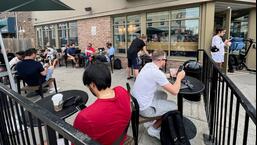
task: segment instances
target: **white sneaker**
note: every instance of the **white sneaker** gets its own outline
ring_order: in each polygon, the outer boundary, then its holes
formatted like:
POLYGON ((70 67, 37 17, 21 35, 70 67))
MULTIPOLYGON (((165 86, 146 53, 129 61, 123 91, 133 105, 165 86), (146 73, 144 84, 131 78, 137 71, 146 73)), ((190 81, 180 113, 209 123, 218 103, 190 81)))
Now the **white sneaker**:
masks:
POLYGON ((160 131, 161 129, 160 128, 156 129, 152 126, 150 126, 147 131, 150 136, 153 137, 158 138, 156 139, 160 140, 160 131))
POLYGON ((143 126, 147 129, 155 123, 155 121, 151 121, 144 123, 143 126))

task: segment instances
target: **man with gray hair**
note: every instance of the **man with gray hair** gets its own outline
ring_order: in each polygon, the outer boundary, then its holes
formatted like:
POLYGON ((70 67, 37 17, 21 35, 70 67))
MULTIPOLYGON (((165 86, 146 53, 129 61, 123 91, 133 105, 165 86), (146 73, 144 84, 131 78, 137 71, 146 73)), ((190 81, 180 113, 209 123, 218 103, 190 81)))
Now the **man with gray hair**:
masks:
MULTIPOLYGON (((166 75, 159 69, 164 67, 166 62, 166 53, 163 51, 158 50, 153 52, 152 57, 152 62, 145 65, 140 72, 137 78, 133 87, 132 94, 137 100, 139 104, 140 110, 140 115, 144 116, 145 117, 154 117, 161 116, 167 112, 172 110, 176 110, 177 106, 173 101, 167 100, 167 95, 168 94, 163 91, 159 91, 157 90, 160 86, 173 95, 177 95, 179 92, 181 84, 181 80, 185 77, 185 73, 186 72, 182 71, 177 74, 177 78, 174 84, 171 84, 168 80, 166 75)), ((155 121, 153 125, 148 128, 148 134, 153 137, 160 139, 160 128, 162 120, 160 119, 155 121)))

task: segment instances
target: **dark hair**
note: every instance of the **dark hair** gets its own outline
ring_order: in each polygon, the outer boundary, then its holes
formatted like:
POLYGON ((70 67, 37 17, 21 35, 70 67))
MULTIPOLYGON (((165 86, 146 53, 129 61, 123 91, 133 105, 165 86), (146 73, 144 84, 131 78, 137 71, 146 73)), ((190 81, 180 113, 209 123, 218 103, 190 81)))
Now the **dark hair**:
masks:
POLYGON ((112 43, 111 42, 107 42, 106 44, 108 47, 112 47, 112 43))
POLYGON ((37 52, 38 51, 34 48, 31 48, 25 51, 25 56, 31 56, 32 54, 36 54, 37 52))
POLYGON ((15 53, 18 55, 23 56, 25 55, 25 52, 23 51, 19 51, 15 53))
POLYGON ((219 26, 219 27, 216 28, 216 34, 218 34, 220 32, 224 31, 225 29, 219 26))
POLYGON ((104 90, 107 88, 111 87, 111 75, 110 71, 106 65, 102 63, 97 63, 95 64, 90 64, 85 70, 83 76, 83 81, 84 85, 91 85, 89 84, 94 83, 99 91, 104 90))

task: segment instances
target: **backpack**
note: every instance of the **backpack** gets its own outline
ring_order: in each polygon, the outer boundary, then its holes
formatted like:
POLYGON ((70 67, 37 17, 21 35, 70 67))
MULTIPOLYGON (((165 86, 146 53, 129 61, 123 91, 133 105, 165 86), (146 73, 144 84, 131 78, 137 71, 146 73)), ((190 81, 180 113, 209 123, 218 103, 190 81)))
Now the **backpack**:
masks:
POLYGON ((114 69, 122 69, 121 60, 117 58, 117 59, 114 60, 114 69))
POLYGON ((186 134, 183 122, 182 117, 179 111, 170 111, 168 112, 162 116, 161 132, 160 133, 161 145, 190 145, 190 143, 186 134))

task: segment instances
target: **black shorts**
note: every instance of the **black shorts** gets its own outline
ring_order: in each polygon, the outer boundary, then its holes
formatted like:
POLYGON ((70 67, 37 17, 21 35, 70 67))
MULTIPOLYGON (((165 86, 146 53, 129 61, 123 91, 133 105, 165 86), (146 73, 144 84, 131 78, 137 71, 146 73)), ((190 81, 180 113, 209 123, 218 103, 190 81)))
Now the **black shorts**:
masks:
POLYGON ((128 67, 130 67, 134 69, 139 69, 140 67, 139 61, 137 57, 133 58, 128 58, 128 67))

